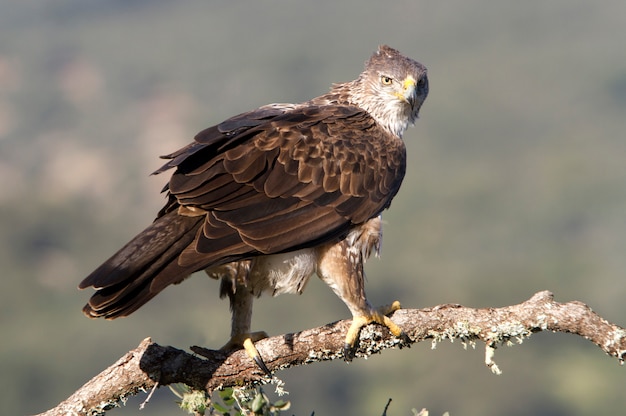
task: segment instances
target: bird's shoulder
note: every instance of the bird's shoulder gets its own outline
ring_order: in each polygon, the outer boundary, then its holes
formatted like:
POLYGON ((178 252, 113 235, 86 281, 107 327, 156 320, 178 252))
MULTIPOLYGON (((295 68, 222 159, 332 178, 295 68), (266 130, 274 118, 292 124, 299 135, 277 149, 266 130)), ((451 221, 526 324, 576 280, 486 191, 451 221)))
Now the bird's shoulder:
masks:
MULTIPOLYGON (((401 139, 394 137, 381 128, 366 111, 355 106, 341 103, 326 103, 318 99, 298 104, 286 103, 273 103, 232 117, 220 123, 200 131, 190 144, 170 154, 160 157, 168 161, 152 174, 158 174, 176 167, 183 173, 192 170, 202 160, 222 154, 230 150, 235 153, 244 151, 251 146, 261 150, 269 151, 280 146, 294 146, 294 154, 301 155, 308 150, 314 151, 313 147, 323 146, 327 148, 343 146, 346 151, 355 146, 355 151, 363 151, 367 147, 376 147, 403 150, 403 144, 401 139), (349 142, 353 146, 345 146, 349 142)), ((332 157, 341 157, 346 152, 339 152, 332 157)))

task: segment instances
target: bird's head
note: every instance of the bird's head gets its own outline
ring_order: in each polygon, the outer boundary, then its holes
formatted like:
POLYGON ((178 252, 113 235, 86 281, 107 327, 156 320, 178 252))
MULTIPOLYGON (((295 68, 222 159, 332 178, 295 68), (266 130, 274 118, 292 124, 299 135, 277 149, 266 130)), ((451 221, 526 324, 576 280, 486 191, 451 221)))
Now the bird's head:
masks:
POLYGON ((365 69, 356 81, 357 87, 351 99, 355 104, 364 109, 382 126, 394 135, 401 137, 408 126, 414 123, 418 116, 419 111, 428 93, 428 81, 426 68, 418 62, 404 56, 390 46, 382 45, 376 51, 366 63, 365 69))

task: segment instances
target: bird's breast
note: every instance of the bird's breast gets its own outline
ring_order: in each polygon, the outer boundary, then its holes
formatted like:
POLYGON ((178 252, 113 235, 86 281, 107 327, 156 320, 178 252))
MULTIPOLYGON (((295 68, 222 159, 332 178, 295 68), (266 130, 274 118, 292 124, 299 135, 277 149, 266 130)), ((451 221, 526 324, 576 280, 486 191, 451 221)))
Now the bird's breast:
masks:
POLYGON ((249 283, 254 294, 258 296, 263 292, 267 292, 275 296, 287 293, 302 293, 310 277, 315 273, 317 261, 317 255, 315 249, 303 249, 292 252, 261 256, 253 259, 250 272, 249 283))

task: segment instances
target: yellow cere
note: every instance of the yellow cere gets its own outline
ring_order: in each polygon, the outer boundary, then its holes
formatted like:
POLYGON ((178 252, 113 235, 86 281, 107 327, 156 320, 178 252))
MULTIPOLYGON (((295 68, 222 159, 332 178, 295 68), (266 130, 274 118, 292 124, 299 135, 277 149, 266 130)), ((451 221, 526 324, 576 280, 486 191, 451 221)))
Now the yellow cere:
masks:
POLYGON ((416 85, 416 81, 413 77, 409 75, 403 82, 403 89, 406 90, 410 88, 411 87, 415 87, 416 85))

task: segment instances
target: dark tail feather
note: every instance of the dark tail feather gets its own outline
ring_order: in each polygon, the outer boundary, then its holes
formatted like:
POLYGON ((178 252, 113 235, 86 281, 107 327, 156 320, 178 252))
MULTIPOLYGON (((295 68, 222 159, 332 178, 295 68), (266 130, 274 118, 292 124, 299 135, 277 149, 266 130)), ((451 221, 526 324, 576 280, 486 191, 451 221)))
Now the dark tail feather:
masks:
POLYGON ((179 266, 177 260, 180 254, 194 239, 199 228, 204 220, 204 216, 191 217, 178 215, 175 210, 159 218, 87 277, 80 284, 78 288, 82 289, 92 286, 97 290, 83 309, 84 314, 92 318, 103 317, 111 319, 128 315, 154 297, 160 290, 154 291, 151 284, 157 275, 171 283, 179 283, 195 271, 179 266))

